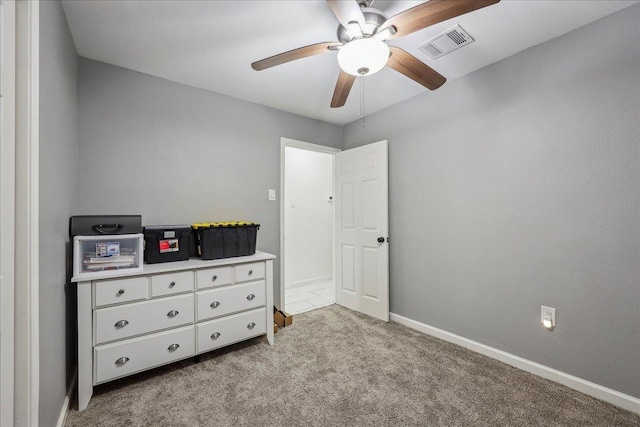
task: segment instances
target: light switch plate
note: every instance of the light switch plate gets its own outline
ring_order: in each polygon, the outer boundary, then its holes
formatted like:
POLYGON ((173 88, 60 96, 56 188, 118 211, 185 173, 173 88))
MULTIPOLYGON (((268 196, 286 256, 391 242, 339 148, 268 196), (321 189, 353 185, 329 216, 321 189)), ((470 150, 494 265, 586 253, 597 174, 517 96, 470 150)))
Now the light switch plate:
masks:
POLYGON ((276 190, 274 189, 269 189, 268 194, 268 196, 270 201, 275 201, 276 199, 276 190))
POLYGON ((555 308, 553 308, 545 306, 541 306, 541 322, 546 328, 551 329, 555 328, 556 324, 556 312, 555 308), (547 320, 550 321, 550 325, 545 325, 545 319, 549 319, 547 320))

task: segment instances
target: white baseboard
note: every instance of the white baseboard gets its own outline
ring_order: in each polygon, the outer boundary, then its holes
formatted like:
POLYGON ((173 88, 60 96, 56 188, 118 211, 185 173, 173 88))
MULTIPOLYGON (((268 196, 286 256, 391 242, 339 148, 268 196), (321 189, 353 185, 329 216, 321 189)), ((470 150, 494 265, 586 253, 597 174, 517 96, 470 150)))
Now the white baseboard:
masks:
POLYGON ((72 380, 68 388, 61 410, 58 420, 55 427, 62 427, 64 426, 69 409, 72 396, 73 396, 73 392, 75 388, 77 376, 77 369, 73 375, 72 380))
POLYGON ((394 321, 415 330, 461 346, 476 352, 490 357, 525 371, 564 385, 583 393, 630 411, 640 414, 640 399, 634 397, 563 372, 486 345, 477 342, 399 315, 394 313, 390 313, 390 320, 394 321))
POLYGON ((295 282, 285 283, 285 289, 289 289, 306 285, 311 284, 325 282, 332 281, 332 275, 328 275, 330 276, 326 276, 309 279, 295 282))

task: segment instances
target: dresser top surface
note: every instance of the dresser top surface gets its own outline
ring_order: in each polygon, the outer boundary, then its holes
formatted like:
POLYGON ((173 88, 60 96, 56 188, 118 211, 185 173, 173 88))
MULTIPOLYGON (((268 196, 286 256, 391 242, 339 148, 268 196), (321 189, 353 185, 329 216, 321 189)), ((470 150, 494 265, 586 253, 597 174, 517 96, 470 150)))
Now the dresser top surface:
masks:
POLYGON ((257 251, 254 255, 213 260, 203 260, 199 258, 192 258, 188 260, 153 264, 144 264, 141 271, 107 271, 103 276, 84 279, 72 278, 70 282, 89 282, 93 280, 99 280, 123 277, 144 276, 144 275, 165 273, 188 270, 193 270, 239 264, 276 259, 275 255, 259 251, 257 251))

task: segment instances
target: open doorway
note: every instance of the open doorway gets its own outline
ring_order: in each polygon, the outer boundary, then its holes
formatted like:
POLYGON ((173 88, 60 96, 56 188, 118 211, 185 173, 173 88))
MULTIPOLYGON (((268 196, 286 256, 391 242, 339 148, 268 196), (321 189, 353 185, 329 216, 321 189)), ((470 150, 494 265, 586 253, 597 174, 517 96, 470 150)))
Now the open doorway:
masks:
POLYGON ((334 156, 338 149, 282 138, 281 149, 281 277, 281 308, 292 314, 297 314, 335 303, 334 220, 334 156))

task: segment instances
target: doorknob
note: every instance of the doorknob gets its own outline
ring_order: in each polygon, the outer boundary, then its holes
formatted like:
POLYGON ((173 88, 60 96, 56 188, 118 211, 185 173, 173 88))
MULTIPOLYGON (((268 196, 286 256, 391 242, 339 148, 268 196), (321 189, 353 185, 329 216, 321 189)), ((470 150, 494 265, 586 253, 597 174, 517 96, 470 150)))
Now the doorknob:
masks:
POLYGON ((377 240, 378 243, 384 243, 385 239, 384 237, 378 237, 377 240))

